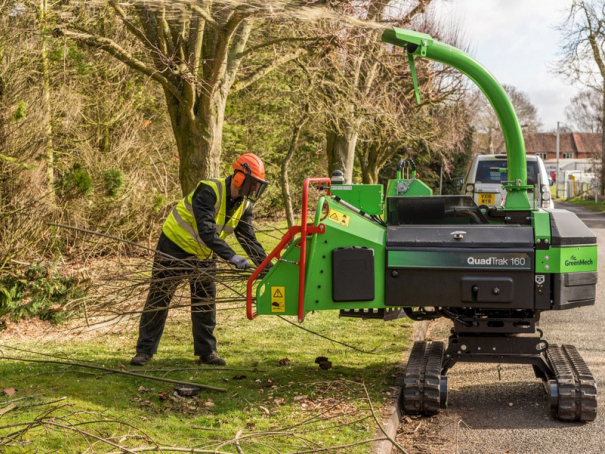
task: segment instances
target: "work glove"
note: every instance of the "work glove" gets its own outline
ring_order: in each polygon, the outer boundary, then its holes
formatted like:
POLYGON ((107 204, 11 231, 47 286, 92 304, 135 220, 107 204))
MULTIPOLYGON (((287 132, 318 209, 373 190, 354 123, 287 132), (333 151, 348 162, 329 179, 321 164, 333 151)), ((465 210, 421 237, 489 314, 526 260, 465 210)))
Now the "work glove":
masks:
POLYGON ((247 259, 238 255, 234 255, 230 260, 231 263, 234 264, 237 269, 246 269, 250 267, 250 265, 247 259))

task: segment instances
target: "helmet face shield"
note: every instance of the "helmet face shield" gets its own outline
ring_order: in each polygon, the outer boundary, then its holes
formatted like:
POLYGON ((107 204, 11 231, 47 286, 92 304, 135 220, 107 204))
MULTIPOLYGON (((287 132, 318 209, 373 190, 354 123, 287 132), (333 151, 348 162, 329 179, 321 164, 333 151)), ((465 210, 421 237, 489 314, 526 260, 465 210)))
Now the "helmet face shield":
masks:
POLYGON ((242 186, 240 194, 251 201, 256 202, 261 196, 267 187, 269 182, 265 180, 261 180, 256 178, 251 175, 246 175, 245 181, 242 186))

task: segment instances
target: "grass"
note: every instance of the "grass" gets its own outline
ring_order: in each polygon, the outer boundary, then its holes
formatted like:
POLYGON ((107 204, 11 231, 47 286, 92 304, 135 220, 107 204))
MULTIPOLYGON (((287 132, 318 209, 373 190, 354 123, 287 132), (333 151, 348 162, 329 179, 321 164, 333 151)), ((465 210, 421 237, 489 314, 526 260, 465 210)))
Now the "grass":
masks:
MULTIPOLYGON (((62 337, 58 340, 44 337, 22 342, 7 340, 0 349, 5 356, 42 357, 12 350, 11 346, 111 368, 122 368, 139 372, 154 369, 194 369, 189 371, 153 372, 149 374, 226 388, 228 392, 203 391, 194 399, 179 399, 173 396, 171 384, 144 379, 56 365, 0 360, 0 388, 16 388, 16 394, 7 396, 0 393, 0 450, 7 434, 23 429, 8 446, 7 452, 21 453, 42 452, 120 452, 112 443, 123 447, 168 446, 238 452, 233 440, 239 432, 241 449, 247 453, 298 452, 351 444, 371 439, 377 428, 370 412, 364 385, 378 414, 391 397, 399 364, 411 330, 409 319, 386 322, 379 320, 339 319, 336 312, 309 313, 302 327, 373 353, 362 353, 301 330, 276 317, 260 317, 248 322, 242 309, 218 311, 216 332, 219 352, 228 362, 228 367, 245 371, 203 369, 195 364, 190 323, 186 312, 174 310, 170 315, 156 358, 141 369, 129 366, 138 333, 135 319, 100 337, 62 337), (71 429, 52 426, 1 428, 7 425, 37 420, 61 424, 71 429), (328 370, 321 370, 314 360, 320 356, 328 357, 333 366, 328 370), (77 433, 73 429, 84 430, 103 439, 77 433), (45 402, 66 398, 50 405, 45 402), (11 403, 19 407, 7 411, 11 403)), ((330 452, 365 453, 370 451, 369 442, 330 452)), ((261 236, 261 241, 268 245, 276 240, 261 236)))
POLYGON ((593 211, 600 212, 605 212, 605 200, 602 199, 597 202, 593 200, 583 199, 577 198, 573 198, 565 201, 584 207, 593 211))
MULTIPOLYGON (((314 416, 320 416, 314 423, 302 426, 294 432, 308 441, 292 443, 288 452, 303 449, 307 443, 325 446, 346 444, 371 438, 376 428, 369 414, 362 383, 367 385, 373 403, 380 409, 392 390, 396 369, 409 333, 409 322, 404 320, 391 322, 376 320, 339 319, 336 313, 317 313, 309 316, 304 327, 368 350, 377 349, 376 354, 363 354, 333 343, 291 326, 278 318, 268 317, 248 321, 241 313, 219 313, 218 339, 220 352, 228 361, 228 367, 260 371, 182 371, 158 375, 180 380, 192 381, 227 388, 228 392, 202 391, 198 399, 182 401, 161 400, 172 393, 172 385, 122 375, 82 374, 71 368, 55 365, 0 361, 1 388, 15 387, 18 394, 0 398, 0 406, 17 397, 36 396, 23 402, 29 404, 67 397, 59 405, 67 405, 57 412, 64 415, 80 412, 102 413, 107 418, 128 422, 139 430, 128 430, 123 426, 108 423, 96 424, 93 430, 108 436, 122 436, 131 432, 143 433, 160 445, 190 447, 216 446, 217 442, 232 439, 241 428, 244 433, 278 431, 314 416), (329 370, 321 370, 314 361, 317 356, 327 356, 334 367, 329 370), (322 417, 319 413, 338 403, 337 408, 322 417), (213 430, 194 429, 200 427, 213 430)), ((82 342, 77 340, 53 345, 18 344, 19 348, 42 350, 48 354, 88 361, 111 368, 120 368, 132 357, 137 331, 131 327, 126 331, 82 342)), ((149 369, 195 368, 189 323, 182 317, 169 319, 157 357, 137 372, 149 369)), ((23 437, 24 449, 13 447, 11 452, 80 452, 88 445, 83 438, 61 430, 42 432, 32 430, 23 437)), ((14 410, 0 418, 0 425, 34 420, 49 407, 42 406, 14 410)), ((262 442, 282 449, 285 440, 259 437, 262 442)), ((246 443, 255 452, 275 452, 256 443, 246 443)), ((98 419, 98 415, 80 415, 66 418, 75 421, 98 419)), ((148 441, 126 439, 126 446, 150 445, 148 441)), ((368 446, 359 446, 342 452, 368 452, 368 446)), ((107 446, 97 445, 95 452, 102 452, 107 446)), ((4 348, 5 355, 21 356, 4 348)), ((233 445, 223 450, 235 453, 233 445)))

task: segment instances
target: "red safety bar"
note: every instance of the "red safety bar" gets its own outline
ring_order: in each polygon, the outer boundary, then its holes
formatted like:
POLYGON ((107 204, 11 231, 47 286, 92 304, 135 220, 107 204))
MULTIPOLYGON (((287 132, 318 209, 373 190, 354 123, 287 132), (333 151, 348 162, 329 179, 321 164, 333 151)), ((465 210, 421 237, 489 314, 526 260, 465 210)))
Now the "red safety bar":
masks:
POLYGON ((297 263, 300 269, 299 274, 298 316, 298 322, 304 321, 304 290, 306 263, 306 246, 308 234, 323 234, 326 227, 322 224, 315 226, 307 224, 308 194, 310 183, 327 183, 328 189, 327 193, 330 194, 329 187, 332 181, 328 178, 308 178, 304 180, 303 190, 301 226, 292 226, 286 233, 280 242, 260 265, 256 269, 250 277, 247 283, 247 293, 246 302, 247 318, 251 320, 258 314, 252 312, 252 287, 255 280, 271 261, 275 257, 280 258, 282 249, 299 233, 301 233, 300 250, 300 259, 297 263))

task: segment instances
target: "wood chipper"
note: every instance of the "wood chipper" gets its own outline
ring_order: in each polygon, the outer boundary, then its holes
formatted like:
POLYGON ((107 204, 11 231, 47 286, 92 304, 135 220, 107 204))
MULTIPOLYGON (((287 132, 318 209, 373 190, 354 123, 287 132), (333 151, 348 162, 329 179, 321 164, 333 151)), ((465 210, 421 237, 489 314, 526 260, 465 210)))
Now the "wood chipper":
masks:
POLYGON ((542 311, 571 309, 594 304, 597 275, 597 238, 574 213, 559 209, 542 209, 527 193, 538 189, 528 185, 524 142, 518 119, 507 95, 497 81, 481 64, 464 52, 421 33, 395 28, 384 31, 382 41, 405 49, 415 80, 414 57, 423 57, 456 68, 474 81, 488 98, 500 121, 506 144, 508 181, 504 186, 507 192, 504 207, 481 210, 469 196, 437 196, 419 179, 412 162, 399 162, 397 178, 389 181, 384 192, 382 185, 345 184, 338 172, 331 178, 308 178, 303 186, 302 225, 292 227, 247 283, 247 312, 250 319, 257 315, 297 316, 300 323, 308 311, 339 310, 342 316, 392 319, 407 315, 414 320, 430 320, 445 316, 454 323, 447 347, 443 342, 417 342, 413 347, 404 375, 400 403, 407 414, 434 415, 447 404, 447 372, 458 362, 508 363, 532 365, 536 376, 544 381, 554 415, 563 421, 590 421, 596 419, 597 395, 595 379, 574 346, 548 344, 537 325, 542 311), (317 185, 326 192, 319 200, 313 224, 306 224, 309 185, 317 185), (254 282, 273 258, 279 259, 262 280, 254 282))

